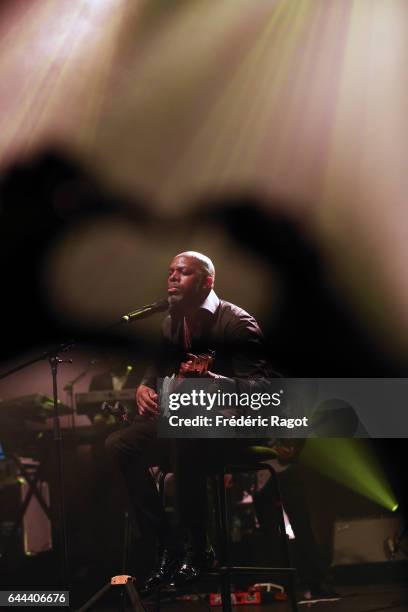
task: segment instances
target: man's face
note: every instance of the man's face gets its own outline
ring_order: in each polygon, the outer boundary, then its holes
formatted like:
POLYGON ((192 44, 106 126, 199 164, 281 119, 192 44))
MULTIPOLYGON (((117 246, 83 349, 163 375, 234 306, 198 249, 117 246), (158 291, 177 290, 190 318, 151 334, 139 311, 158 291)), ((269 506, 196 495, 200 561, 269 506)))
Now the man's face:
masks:
POLYGON ((170 306, 198 306, 205 298, 211 287, 211 279, 206 275, 198 261, 192 257, 184 256, 177 256, 172 261, 169 268, 168 281, 168 295, 170 306))

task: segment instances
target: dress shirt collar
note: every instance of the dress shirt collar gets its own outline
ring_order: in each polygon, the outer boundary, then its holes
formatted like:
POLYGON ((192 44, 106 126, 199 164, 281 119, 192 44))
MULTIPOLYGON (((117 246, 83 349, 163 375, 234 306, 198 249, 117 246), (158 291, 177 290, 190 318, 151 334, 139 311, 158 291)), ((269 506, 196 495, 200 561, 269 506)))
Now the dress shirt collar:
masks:
POLYGON ((219 305, 220 301, 214 290, 212 289, 202 304, 201 303, 200 309, 204 309, 212 314, 214 314, 217 309, 219 305))

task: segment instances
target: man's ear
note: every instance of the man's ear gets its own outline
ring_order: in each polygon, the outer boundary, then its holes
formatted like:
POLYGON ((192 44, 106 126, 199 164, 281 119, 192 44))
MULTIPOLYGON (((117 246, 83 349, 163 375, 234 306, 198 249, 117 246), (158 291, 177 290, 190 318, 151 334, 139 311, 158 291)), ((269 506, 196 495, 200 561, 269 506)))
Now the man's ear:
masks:
POLYGON ((207 276, 204 280, 204 288, 207 289, 212 289, 214 285, 214 280, 212 276, 207 276))

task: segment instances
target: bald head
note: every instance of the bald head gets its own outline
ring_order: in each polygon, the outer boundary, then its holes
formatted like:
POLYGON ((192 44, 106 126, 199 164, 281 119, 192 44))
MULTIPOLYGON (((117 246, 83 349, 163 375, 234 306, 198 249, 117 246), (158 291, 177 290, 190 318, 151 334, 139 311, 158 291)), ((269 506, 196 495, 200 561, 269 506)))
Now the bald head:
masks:
POLYGON ((194 251, 187 251, 175 256, 178 257, 186 257, 194 259, 200 267, 203 273, 209 276, 213 279, 213 285, 215 280, 215 268, 213 263, 211 259, 205 255, 201 253, 194 251))
POLYGON ((215 275, 215 269, 211 260, 206 256, 198 252, 192 251, 186 251, 175 256, 170 264, 168 279, 168 288, 169 302, 171 307, 177 307, 188 309, 198 307, 208 295, 213 287, 215 275))

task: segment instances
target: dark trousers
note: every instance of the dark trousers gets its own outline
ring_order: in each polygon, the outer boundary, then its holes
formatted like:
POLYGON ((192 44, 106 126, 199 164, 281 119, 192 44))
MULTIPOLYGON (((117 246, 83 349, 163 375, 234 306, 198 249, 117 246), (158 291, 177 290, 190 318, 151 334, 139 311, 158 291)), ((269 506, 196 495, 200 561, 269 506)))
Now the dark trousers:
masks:
POLYGON ((232 439, 161 439, 157 437, 156 420, 136 416, 134 422, 128 427, 115 432, 108 437, 105 443, 107 450, 117 463, 124 479, 131 503, 140 532, 144 535, 157 537, 162 544, 167 546, 172 543, 171 530, 154 481, 149 470, 152 466, 164 466, 167 471, 174 473, 174 500, 177 529, 189 531, 196 546, 202 549, 206 540, 207 502, 206 475, 238 454, 241 448, 248 445, 248 441, 232 439))

